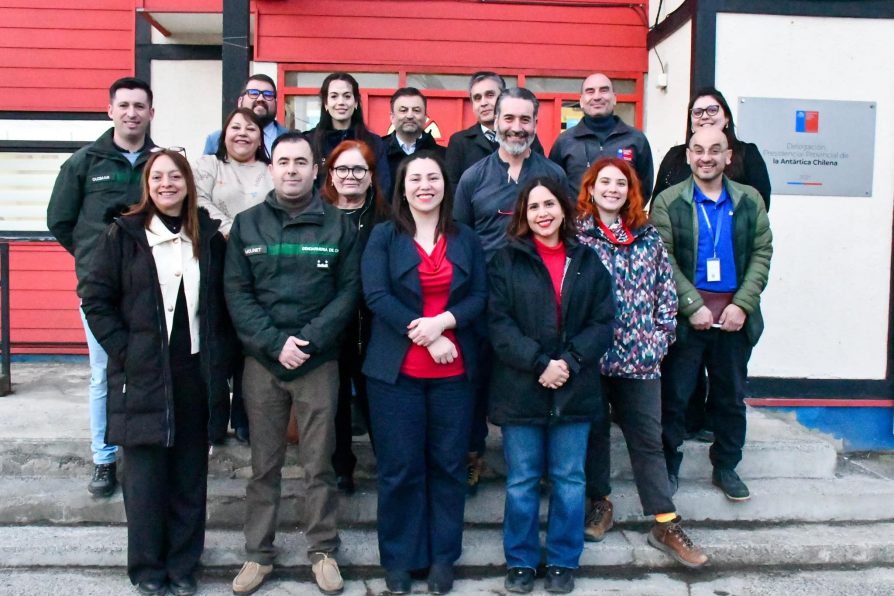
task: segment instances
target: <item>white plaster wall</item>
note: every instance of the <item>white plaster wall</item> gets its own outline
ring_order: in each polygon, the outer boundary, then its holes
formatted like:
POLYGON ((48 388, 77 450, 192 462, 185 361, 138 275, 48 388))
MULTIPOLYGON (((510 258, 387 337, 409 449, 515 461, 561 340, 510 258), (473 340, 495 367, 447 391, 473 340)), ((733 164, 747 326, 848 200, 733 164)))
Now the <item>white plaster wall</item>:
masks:
MULTIPOLYGON (((683 4, 684 0, 664 0, 661 4, 660 20, 664 20, 667 16, 681 5, 683 4)), ((659 5, 659 0, 651 0, 648 7, 649 13, 649 22, 650 26, 655 24, 656 16, 659 5)))
POLYGON ((867 101, 877 101, 873 192, 870 198, 773 195, 770 216, 775 248, 769 285, 762 299, 767 329, 752 357, 749 373, 753 376, 858 379, 880 379, 885 377, 891 260, 892 208, 894 204, 894 89, 890 67, 894 60, 894 20, 719 14, 717 24, 716 86, 723 92, 734 110, 741 96, 867 101))
POLYGON ((691 22, 688 22, 669 37, 656 46, 657 53, 653 50, 649 51, 649 69, 645 87, 644 129, 652 150, 656 174, 660 163, 669 148, 685 141, 686 110, 689 98, 691 42, 691 22), (662 70, 661 63, 667 76, 667 85, 664 89, 657 86, 662 70))
POLYGON ((154 142, 161 146, 182 146, 186 148, 187 156, 191 162, 201 155, 206 135, 221 127, 221 99, 222 77, 220 61, 192 61, 154 60, 152 64, 152 83, 155 111, 151 134, 154 142))
MULTIPOLYGON (((92 141, 99 137, 112 125, 111 120, 36 120, 0 120, 0 139, 15 141, 92 141)), ((101 112, 106 106, 96 109, 101 112)))

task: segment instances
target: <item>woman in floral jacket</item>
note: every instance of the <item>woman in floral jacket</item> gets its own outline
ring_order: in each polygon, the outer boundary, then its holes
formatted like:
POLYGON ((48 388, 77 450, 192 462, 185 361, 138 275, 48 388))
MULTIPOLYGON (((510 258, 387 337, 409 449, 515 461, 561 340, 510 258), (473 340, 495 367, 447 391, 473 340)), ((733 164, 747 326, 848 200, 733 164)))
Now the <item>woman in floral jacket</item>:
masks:
MULTIPOLYGON (((676 489, 669 480, 662 447, 660 364, 674 338, 677 301, 671 265, 657 229, 647 222, 639 180, 635 172, 627 162, 612 157, 598 160, 584 175, 578 200, 578 239, 596 251, 612 278, 617 315, 612 345, 601 361, 601 381, 605 407, 611 407, 613 417, 622 430, 628 447, 634 475, 644 514, 656 516, 648 538, 649 544, 666 552, 686 567, 699 567, 707 563, 707 556, 693 544, 680 527, 672 497, 676 489)), ((587 541, 600 541, 612 525, 612 505, 608 498, 610 491, 610 418, 607 411, 600 424, 594 424, 589 437, 586 466, 588 501, 585 534, 587 541)))

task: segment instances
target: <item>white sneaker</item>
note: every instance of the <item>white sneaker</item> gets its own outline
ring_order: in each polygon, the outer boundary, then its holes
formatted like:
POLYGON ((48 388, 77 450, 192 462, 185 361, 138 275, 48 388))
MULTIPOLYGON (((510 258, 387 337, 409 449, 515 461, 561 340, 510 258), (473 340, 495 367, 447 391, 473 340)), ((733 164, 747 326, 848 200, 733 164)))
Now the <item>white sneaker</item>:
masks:
POLYGON ((321 592, 328 595, 341 593, 343 589, 344 585, 337 562, 326 553, 317 553, 321 558, 312 564, 312 569, 316 583, 321 592))

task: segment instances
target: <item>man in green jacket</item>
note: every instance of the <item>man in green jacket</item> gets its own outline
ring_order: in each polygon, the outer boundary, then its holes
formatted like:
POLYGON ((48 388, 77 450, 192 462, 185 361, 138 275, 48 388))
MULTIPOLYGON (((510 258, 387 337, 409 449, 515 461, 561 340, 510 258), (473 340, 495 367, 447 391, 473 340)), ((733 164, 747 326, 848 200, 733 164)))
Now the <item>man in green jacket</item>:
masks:
MULTIPOLYGON (((116 81, 110 86, 108 114, 114 125, 94 142, 75 152, 62 166, 54 186, 47 210, 47 226, 63 247, 74 256, 79 289, 89 269, 92 252, 100 235, 109 223, 108 213, 117 213, 140 200, 143 167, 154 145, 148 135, 148 129, 154 114, 152 92, 148 84, 136 78, 126 77, 116 81)), ((82 311, 81 315, 87 340, 91 370, 89 391, 91 440, 94 470, 88 490, 95 497, 108 497, 114 492, 116 484, 116 446, 105 444, 107 395, 106 370, 107 356, 91 332, 82 311)))
POLYGON ((297 461, 304 470, 306 488, 305 511, 307 550, 318 587, 325 594, 339 593, 344 586, 334 555, 340 543, 336 525, 338 502, 331 459, 335 446, 335 420, 339 379, 337 361, 342 331, 355 312, 360 293, 360 245, 354 224, 335 207, 322 200, 313 186, 318 170, 311 145, 300 133, 288 132, 273 141, 271 171, 274 187, 265 201, 237 215, 230 232, 225 270, 225 293, 229 312, 246 354, 243 380, 245 405, 251 431, 252 476, 247 486, 244 530, 247 559, 232 585, 234 594, 253 594, 272 571, 276 552, 274 542, 286 448, 286 431, 293 403, 301 442, 297 461))
POLYGON ((704 361, 707 369, 710 389, 708 406, 714 427, 715 440, 709 452, 713 468, 712 481, 732 501, 744 501, 750 498, 749 489, 734 471, 742 456, 746 431, 745 396, 748 359, 763 330, 760 296, 767 283, 772 250, 772 235, 763 201, 755 189, 729 180, 722 173, 731 160, 731 151, 721 129, 705 128, 696 132, 690 140, 686 155, 693 173, 689 179, 665 190, 655 200, 650 216, 663 238, 673 268, 679 303, 677 337, 662 365, 663 441, 670 479, 675 489, 682 460, 680 449, 685 433, 685 409, 704 361))

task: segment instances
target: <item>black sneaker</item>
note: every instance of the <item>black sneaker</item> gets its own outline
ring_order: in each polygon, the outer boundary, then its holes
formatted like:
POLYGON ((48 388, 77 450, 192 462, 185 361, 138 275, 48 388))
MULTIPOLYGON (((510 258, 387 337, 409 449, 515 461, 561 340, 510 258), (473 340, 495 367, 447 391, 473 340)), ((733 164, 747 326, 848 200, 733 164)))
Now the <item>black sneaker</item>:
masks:
POLYGON ((355 483, 352 475, 338 475, 336 478, 336 486, 338 490, 349 496, 353 495, 355 493, 356 489, 355 483))
POLYGON ((412 582, 410 574, 406 571, 400 570, 392 570, 386 572, 385 582, 387 591, 391 594, 408 594, 411 590, 412 582))
POLYGON ((428 591, 432 594, 440 595, 449 593, 452 589, 454 581, 454 570, 452 565, 447 563, 433 563, 430 568, 428 578, 428 591))
POLYGON ((108 497, 113 494, 117 485, 116 470, 116 462, 108 464, 98 464, 94 465, 93 477, 88 485, 88 492, 95 497, 108 497))
POLYGON ((748 488, 733 469, 714 468, 712 475, 712 483, 723 491, 726 497, 730 500, 738 502, 746 501, 750 499, 750 493, 748 488))
POLYGON ((545 590, 550 593, 569 593, 573 591, 574 587, 574 570, 569 568, 554 566, 547 566, 545 582, 545 590))
POLYGON ((520 567, 515 567, 508 569, 504 583, 504 587, 508 592, 517 593, 529 593, 533 590, 535 575, 535 569, 520 567))

